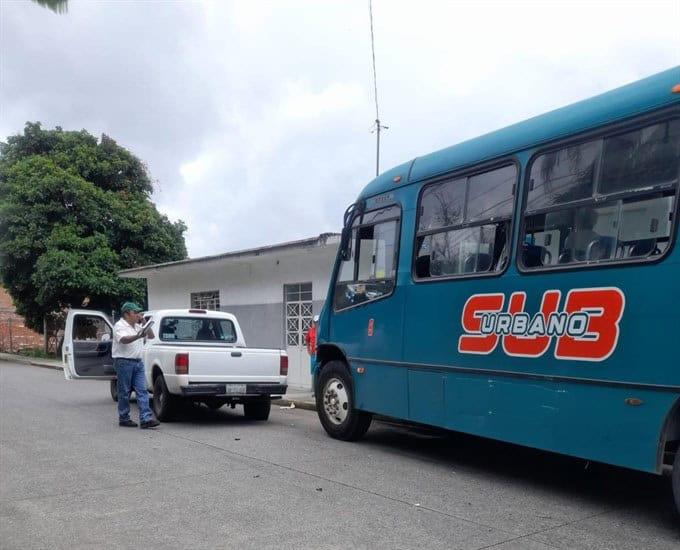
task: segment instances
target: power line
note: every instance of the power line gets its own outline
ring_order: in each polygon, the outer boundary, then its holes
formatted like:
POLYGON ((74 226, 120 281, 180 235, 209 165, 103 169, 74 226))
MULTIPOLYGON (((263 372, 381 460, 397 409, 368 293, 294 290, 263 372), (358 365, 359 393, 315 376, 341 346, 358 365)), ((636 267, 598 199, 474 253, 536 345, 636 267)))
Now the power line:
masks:
POLYGON ((373 23, 372 0, 369 0, 369 15, 371 40, 372 62, 374 85, 374 97, 376 116, 375 123, 372 131, 376 133, 376 177, 379 173, 380 155, 380 134, 382 129, 388 129, 388 127, 381 125, 379 113, 377 79, 375 52, 375 44, 373 23))

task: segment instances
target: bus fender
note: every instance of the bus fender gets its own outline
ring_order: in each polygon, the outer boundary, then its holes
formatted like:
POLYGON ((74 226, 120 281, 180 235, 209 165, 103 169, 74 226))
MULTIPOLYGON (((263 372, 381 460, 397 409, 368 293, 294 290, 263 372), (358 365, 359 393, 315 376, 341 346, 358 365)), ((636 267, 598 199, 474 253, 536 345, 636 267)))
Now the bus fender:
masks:
POLYGON ((662 426, 657 453, 657 472, 662 473, 669 466, 673 464, 674 452, 680 441, 680 397, 678 397, 669 411, 662 426))
POLYGON ((313 388, 316 388, 321 372, 326 364, 333 361, 340 361, 344 363, 350 376, 351 376, 351 372, 346 353, 338 345, 327 343, 317 346, 315 370, 312 374, 312 380, 313 388))
POLYGON ((338 345, 327 343, 325 343, 318 346, 316 354, 317 372, 323 369, 324 365, 331 361, 343 361, 349 368, 349 362, 347 361, 347 357, 344 351, 338 345))

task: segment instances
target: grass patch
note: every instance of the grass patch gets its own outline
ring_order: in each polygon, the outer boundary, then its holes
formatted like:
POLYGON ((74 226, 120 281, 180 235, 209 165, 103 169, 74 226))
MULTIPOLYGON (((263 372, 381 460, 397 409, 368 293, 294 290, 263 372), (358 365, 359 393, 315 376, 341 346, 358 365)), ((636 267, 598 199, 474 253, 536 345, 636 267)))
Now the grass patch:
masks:
POLYGON ((35 358, 50 359, 56 359, 56 355, 49 353, 45 352, 43 348, 24 348, 19 350, 18 354, 22 356, 35 358))

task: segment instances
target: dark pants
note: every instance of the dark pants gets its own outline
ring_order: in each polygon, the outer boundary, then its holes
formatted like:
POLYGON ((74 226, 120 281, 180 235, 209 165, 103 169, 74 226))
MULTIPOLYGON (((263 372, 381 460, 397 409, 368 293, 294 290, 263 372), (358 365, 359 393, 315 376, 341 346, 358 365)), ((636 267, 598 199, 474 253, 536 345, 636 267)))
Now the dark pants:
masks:
POLYGON ((149 405, 149 397, 146 384, 144 363, 140 360, 118 358, 114 358, 114 367, 117 375, 118 407, 119 421, 130 420, 130 412, 129 397, 131 390, 135 390, 139 411, 140 421, 143 422, 153 419, 152 412, 149 405))

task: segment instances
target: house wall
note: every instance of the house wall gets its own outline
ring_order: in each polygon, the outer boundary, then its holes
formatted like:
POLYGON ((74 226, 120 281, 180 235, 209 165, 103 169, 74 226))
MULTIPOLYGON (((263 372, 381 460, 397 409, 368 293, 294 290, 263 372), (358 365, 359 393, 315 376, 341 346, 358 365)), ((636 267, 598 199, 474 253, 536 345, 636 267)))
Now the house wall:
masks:
POLYGON ((235 314, 241 325, 248 345, 254 347, 285 347, 284 334, 284 284, 311 282, 314 313, 318 313, 325 299, 331 272, 337 250, 337 243, 265 254, 248 260, 219 259, 163 268, 147 274, 149 309, 190 308, 190 294, 194 292, 219 290, 221 309, 235 314))

